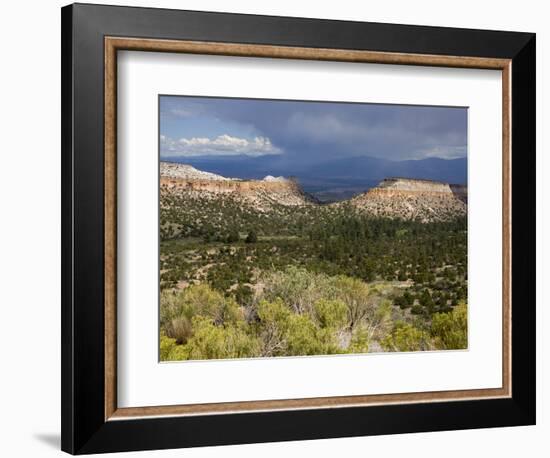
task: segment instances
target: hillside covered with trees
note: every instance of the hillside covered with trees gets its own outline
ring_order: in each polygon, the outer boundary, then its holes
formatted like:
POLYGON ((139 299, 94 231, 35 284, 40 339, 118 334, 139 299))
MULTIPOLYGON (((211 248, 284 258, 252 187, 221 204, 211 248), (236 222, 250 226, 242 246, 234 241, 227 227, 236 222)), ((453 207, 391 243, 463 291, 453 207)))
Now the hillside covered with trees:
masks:
POLYGON ((467 217, 429 222, 372 216, 347 203, 335 205, 280 205, 275 202, 259 208, 231 194, 206 194, 174 191, 161 187, 160 218, 160 273, 161 287, 160 310, 160 357, 163 361, 379 352, 467 349, 467 217))

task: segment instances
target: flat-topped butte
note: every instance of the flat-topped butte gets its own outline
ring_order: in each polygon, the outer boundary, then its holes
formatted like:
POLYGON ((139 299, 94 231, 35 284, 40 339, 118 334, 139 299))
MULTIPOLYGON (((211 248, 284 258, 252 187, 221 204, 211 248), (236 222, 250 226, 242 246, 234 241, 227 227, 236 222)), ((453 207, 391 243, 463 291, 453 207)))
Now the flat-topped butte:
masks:
MULTIPOLYGON (((229 198, 246 207, 264 213, 276 205, 289 207, 318 206, 323 205, 303 191, 296 179, 268 176, 261 180, 246 180, 226 177, 212 173, 199 170, 189 165, 161 162, 160 167, 161 194, 169 194, 210 201, 221 198, 229 198)), ((390 177, 381 181, 379 185, 350 199, 325 205, 336 208, 348 205, 361 212, 366 213, 374 217, 395 218, 425 222, 450 220, 467 215, 467 186, 450 184, 438 181, 400 177, 390 177)))

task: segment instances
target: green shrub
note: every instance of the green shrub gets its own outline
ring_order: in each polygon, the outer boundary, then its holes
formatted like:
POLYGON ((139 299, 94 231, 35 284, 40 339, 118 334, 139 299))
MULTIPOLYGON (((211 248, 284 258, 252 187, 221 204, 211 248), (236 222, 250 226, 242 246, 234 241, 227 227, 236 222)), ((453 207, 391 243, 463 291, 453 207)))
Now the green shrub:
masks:
POLYGON ((338 346, 338 327, 345 323, 345 311, 340 303, 332 301, 321 301, 315 304, 320 321, 316 322, 311 315, 293 313, 290 308, 279 299, 273 302, 263 301, 258 304, 257 313, 259 321, 258 330, 263 345, 262 356, 290 356, 341 353, 345 351, 338 346))
POLYGON ((432 316, 431 333, 435 340, 437 348, 446 349, 464 349, 468 347, 467 334, 467 304, 461 303, 450 312, 446 313, 437 313, 432 316))
POLYGON ((187 341, 192 333, 192 328, 191 319, 196 312, 183 301, 183 293, 178 293, 168 290, 161 291, 160 304, 160 322, 161 330, 165 333, 167 337, 175 339, 176 343, 181 344, 187 341))
POLYGON ((282 299, 284 303, 289 305, 294 312, 300 314, 306 312, 310 314, 316 301, 329 297, 330 284, 328 276, 307 271, 305 268, 291 266, 281 271, 270 272, 264 276, 263 280, 264 284, 264 296, 266 300, 271 301, 282 299))
POLYGON ((367 353, 369 349, 370 337, 370 333, 368 329, 364 326, 357 326, 352 334, 350 343, 347 349, 347 353, 367 353))
POLYGON ((206 284, 192 285, 182 291, 174 291, 166 290, 161 293, 160 302, 160 321, 161 329, 168 337, 176 339, 176 344, 183 344, 193 335, 194 329, 192 322, 193 318, 197 316, 205 317, 216 324, 221 324, 243 320, 243 313, 234 299, 225 297, 220 293, 213 290, 206 284))
POLYGON ((358 279, 341 275, 331 279, 331 297, 341 301, 347 306, 348 322, 348 327, 352 330, 364 320, 373 317, 376 312, 376 307, 371 298, 369 285, 358 279))
MULTIPOLYGON (((366 353, 373 342, 377 342, 387 351, 412 351, 467 348, 467 310, 465 303, 446 313, 429 313, 436 306, 441 309, 447 300, 447 295, 437 290, 431 292, 422 286, 410 291, 421 293, 423 305, 413 305, 411 312, 416 315, 411 324, 409 315, 394 307, 389 299, 395 300, 394 289, 385 284, 369 285, 359 279, 343 275, 332 276, 310 271, 302 267, 290 266, 267 272, 258 281, 264 285, 256 293, 242 280, 225 295, 206 284, 192 285, 182 290, 162 290, 160 315, 161 325, 160 360, 212 359, 283 356, 318 355, 344 353, 366 353), (403 317, 406 321, 395 321, 392 315, 403 317)), ((415 298, 407 292, 397 299, 399 306, 412 303, 415 298)))
POLYGON ((382 346, 388 351, 397 351, 402 352, 427 350, 432 349, 432 344, 430 334, 410 324, 402 322, 397 322, 391 333, 382 340, 382 346))
POLYGON ((234 324, 228 324, 224 326, 216 326, 209 320, 203 317, 195 317, 193 321, 194 333, 182 350, 182 356, 186 356, 186 359, 214 359, 237 358, 244 358, 260 356, 260 351, 261 345, 257 338, 246 333, 244 329, 234 324))
POLYGON ((255 243, 259 240, 258 239, 256 232, 252 230, 250 230, 247 235, 246 240, 245 238, 245 243, 255 243))
POLYGON ((291 314, 289 318, 285 338, 286 348, 285 355, 293 356, 306 355, 316 355, 329 353, 326 347, 326 341, 328 336, 318 333, 318 329, 310 318, 304 315, 291 314))
POLYGON ((314 315, 321 328, 340 329, 346 325, 347 321, 347 306, 342 301, 336 300, 320 299, 314 305, 314 315))
POLYGON ((160 339, 160 359, 161 361, 165 361, 170 360, 170 353, 176 345, 176 340, 168 337, 164 334, 161 334, 160 339))
POLYGON ((258 326, 258 332, 261 338, 262 346, 262 356, 277 356, 284 355, 286 350, 286 342, 285 340, 288 329, 291 312, 289 308, 285 305, 281 299, 271 302, 263 300, 257 306, 256 312, 259 321, 258 326))
POLYGON ((234 243, 239 241, 240 239, 240 237, 238 231, 234 230, 232 230, 228 235, 226 239, 227 243, 234 243))
POLYGON ((238 286, 234 289, 233 294, 237 303, 242 305, 249 306, 252 304, 254 296, 254 292, 248 285, 238 284, 238 286))

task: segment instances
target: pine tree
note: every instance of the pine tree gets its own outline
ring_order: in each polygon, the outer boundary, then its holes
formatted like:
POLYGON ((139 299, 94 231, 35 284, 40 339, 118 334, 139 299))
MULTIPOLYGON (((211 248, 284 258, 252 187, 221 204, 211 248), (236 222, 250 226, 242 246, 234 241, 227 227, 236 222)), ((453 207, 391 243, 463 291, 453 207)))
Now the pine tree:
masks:
POLYGON ((232 230, 229 234, 227 238, 227 242, 229 243, 233 243, 238 242, 240 238, 239 235, 239 234, 236 230, 232 230))
POLYGON ((254 230, 250 230, 248 233, 248 234, 245 241, 247 243, 256 243, 258 239, 257 236, 256 232, 254 230))

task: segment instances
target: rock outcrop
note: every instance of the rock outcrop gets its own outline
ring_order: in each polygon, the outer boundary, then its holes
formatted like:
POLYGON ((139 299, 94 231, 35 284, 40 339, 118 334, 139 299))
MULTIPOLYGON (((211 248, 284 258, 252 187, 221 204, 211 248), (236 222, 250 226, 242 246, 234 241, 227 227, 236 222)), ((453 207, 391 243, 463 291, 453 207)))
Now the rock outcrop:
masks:
POLYGON ((314 199, 303 191, 295 180, 281 177, 274 178, 269 176, 262 180, 243 180, 226 178, 212 173, 200 171, 188 165, 167 163, 161 162, 160 179, 161 193, 170 193, 180 195, 185 195, 195 198, 201 197, 210 198, 217 196, 231 197, 251 205, 263 211, 274 205, 292 206, 311 205, 315 203, 314 199))
POLYGON ((436 181, 402 178, 389 178, 384 180, 376 187, 351 199, 349 202, 358 209, 377 217, 399 218, 424 222, 451 220, 457 217, 465 216, 467 212, 467 190, 466 186, 452 185, 436 181))
MULTIPOLYGON (((320 203, 303 191, 297 181, 282 177, 267 176, 262 180, 245 180, 230 178, 198 170, 190 165, 161 162, 160 170, 161 202, 163 197, 175 196, 180 198, 205 201, 228 199, 254 211, 266 212, 278 206, 288 207, 299 206, 316 206, 320 203)), ((452 185, 436 181, 404 178, 386 178, 376 187, 345 201, 329 204, 334 207, 349 205, 373 217, 399 218, 424 222, 446 221, 467 215, 467 187, 460 185, 452 185)))

